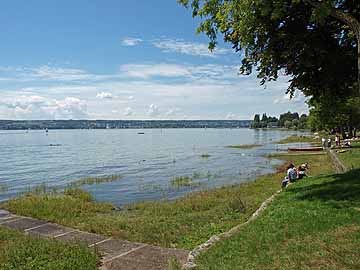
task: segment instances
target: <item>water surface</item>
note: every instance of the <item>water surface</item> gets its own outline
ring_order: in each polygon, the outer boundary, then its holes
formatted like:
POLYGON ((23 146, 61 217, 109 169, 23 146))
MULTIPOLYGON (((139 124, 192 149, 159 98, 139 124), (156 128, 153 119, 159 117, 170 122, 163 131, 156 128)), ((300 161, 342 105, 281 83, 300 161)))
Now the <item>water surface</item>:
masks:
POLYGON ((27 133, 20 131, 0 131, 0 186, 6 186, 7 190, 0 191, 0 200, 4 200, 15 196, 35 186, 45 183, 49 186, 63 188, 73 181, 86 176, 95 176, 119 174, 124 177, 119 181, 84 187, 92 192, 97 200, 113 202, 118 205, 139 201, 166 198, 173 199, 195 190, 211 188, 246 181, 258 175, 272 172, 276 161, 270 161, 262 156, 284 147, 273 143, 297 132, 292 131, 237 129, 148 129, 144 130, 126 129, 113 129, 109 130, 50 130, 47 136, 44 131, 31 131, 27 133), (196 182, 201 182, 201 186, 175 188, 171 187, 170 181, 174 176, 197 175, 196 182), (253 149, 231 149, 224 146, 240 144, 260 144, 263 146, 253 149), (209 154, 209 158, 202 158, 201 154, 209 154), (139 132, 145 132, 140 136, 139 132))

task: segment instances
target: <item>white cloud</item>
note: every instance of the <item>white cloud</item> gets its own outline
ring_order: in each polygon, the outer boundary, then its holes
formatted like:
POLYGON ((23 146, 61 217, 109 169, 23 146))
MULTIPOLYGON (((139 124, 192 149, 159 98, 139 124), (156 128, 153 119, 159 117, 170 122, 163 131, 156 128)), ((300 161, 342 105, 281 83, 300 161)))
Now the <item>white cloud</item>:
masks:
POLYGON ((164 114, 167 116, 174 116, 181 112, 181 109, 177 108, 171 108, 164 114))
POLYGON ((226 115, 225 119, 226 118, 228 120, 232 120, 237 118, 237 117, 234 113, 230 112, 226 115))
POLYGON ((71 97, 67 97, 61 100, 53 99, 48 98, 40 96, 21 96, 11 99, 7 99, 1 102, 0 106, 5 107, 10 110, 15 119, 85 119, 88 117, 87 110, 87 106, 86 102, 77 98, 71 97))
POLYGON ((121 40, 121 44, 124 46, 135 46, 141 43, 143 40, 139 38, 126 37, 121 40))
POLYGON ((154 104, 151 104, 149 107, 147 114, 152 117, 155 117, 159 115, 160 114, 160 110, 159 107, 154 104))
POLYGON ((122 73, 126 76, 130 77, 146 79, 154 76, 169 77, 177 77, 190 76, 191 72, 185 67, 180 65, 170 64, 156 64, 152 65, 148 64, 130 64, 126 65, 122 65, 120 69, 122 73))
POLYGON ((273 101, 273 104, 287 104, 291 103, 296 104, 303 104, 305 103, 307 99, 301 92, 297 91, 291 99, 290 94, 283 94, 285 95, 275 97, 273 101))
POLYGON ((102 99, 112 99, 113 97, 114 96, 110 93, 106 92, 99 92, 101 93, 97 93, 96 97, 102 99))
POLYGON ((124 112, 124 115, 127 116, 132 116, 134 114, 134 110, 130 107, 127 107, 124 112))
POLYGON ((229 49, 220 48, 216 48, 212 51, 210 51, 207 44, 202 43, 198 43, 188 42, 178 39, 158 39, 153 41, 152 42, 153 46, 160 49, 164 52, 174 52, 194 56, 211 57, 215 57, 218 55, 222 55, 227 54, 233 51, 229 49))
POLYGON ((91 78, 91 75, 86 72, 86 71, 79 69, 71 69, 67 68, 51 67, 46 65, 35 68, 30 69, 27 71, 31 71, 33 72, 32 76, 36 78, 50 80, 66 80, 70 81, 83 80, 91 78))

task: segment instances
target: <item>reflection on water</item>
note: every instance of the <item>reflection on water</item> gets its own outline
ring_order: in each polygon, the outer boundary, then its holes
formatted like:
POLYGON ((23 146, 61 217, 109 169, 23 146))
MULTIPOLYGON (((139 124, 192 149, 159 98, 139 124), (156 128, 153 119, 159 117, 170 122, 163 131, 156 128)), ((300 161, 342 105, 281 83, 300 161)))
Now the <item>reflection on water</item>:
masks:
POLYGON ((96 199, 103 201, 110 201, 119 205, 137 201, 158 199, 165 197, 172 199, 183 195, 191 191, 241 182, 260 174, 272 172, 275 161, 270 161, 261 156, 275 151, 281 147, 272 143, 297 132, 278 131, 274 130, 226 129, 151 129, 147 130, 51 130, 47 136, 44 131, 14 132, 0 131, 0 186, 8 187, 0 192, 0 201, 14 196, 32 187, 45 183, 52 187, 64 187, 73 181, 86 176, 117 175, 124 176, 121 180, 114 182, 85 187, 95 195, 96 199), (187 176, 194 177, 202 185, 187 186, 176 188, 169 187, 172 178, 176 176, 187 176), (262 144, 262 146, 254 149, 236 149, 226 148, 227 145, 250 144, 262 144), (208 153, 206 158, 201 156, 208 153), (143 135, 137 134, 144 131, 143 135))

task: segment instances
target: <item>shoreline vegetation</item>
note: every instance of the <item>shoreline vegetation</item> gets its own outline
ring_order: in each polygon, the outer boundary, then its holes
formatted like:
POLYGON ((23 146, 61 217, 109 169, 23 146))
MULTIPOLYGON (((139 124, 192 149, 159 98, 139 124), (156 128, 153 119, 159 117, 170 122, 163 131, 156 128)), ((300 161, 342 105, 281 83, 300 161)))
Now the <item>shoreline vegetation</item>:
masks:
MULTIPOLYGON (((335 174, 329 155, 309 155, 305 153, 297 155, 277 154, 270 157, 283 160, 276 173, 266 175, 245 183, 204 191, 198 191, 173 201, 158 201, 137 203, 124 206, 120 209, 109 203, 96 202, 89 193, 79 188, 70 188, 61 193, 30 193, 0 204, 0 208, 4 208, 18 214, 46 220, 87 231, 123 239, 169 247, 183 248, 189 250, 204 242, 213 235, 227 231, 233 227, 246 221, 262 202, 276 192, 280 187, 280 181, 284 177, 286 165, 290 162, 296 164, 310 162, 309 177, 292 185, 281 193, 257 220, 243 227, 238 234, 217 244, 198 258, 196 269, 312 269, 355 269, 360 263, 358 256, 360 249, 360 199, 358 195, 359 183, 356 181, 360 166, 360 144, 355 144, 352 150, 339 154, 339 158, 353 171, 343 174, 335 174)), ((0 267, 15 259, 7 254, 0 256, 0 267)), ((0 249, 14 251, 0 241, 0 249)), ((90 253, 81 257, 89 256, 92 265, 95 254, 90 253)), ((0 230, 0 239, 6 237, 8 233, 0 230)), ((78 248, 69 245, 69 250, 78 248)), ((21 235, 14 237, 21 239, 21 235)))
POLYGON ((301 136, 295 135, 293 135, 286 138, 276 142, 276 144, 282 144, 299 143, 305 143, 316 144, 320 144, 320 139, 315 137, 311 135, 299 135, 301 136))
POLYGON ((224 146, 227 148, 242 149, 251 149, 263 146, 259 144, 245 144, 243 145, 232 145, 224 146))

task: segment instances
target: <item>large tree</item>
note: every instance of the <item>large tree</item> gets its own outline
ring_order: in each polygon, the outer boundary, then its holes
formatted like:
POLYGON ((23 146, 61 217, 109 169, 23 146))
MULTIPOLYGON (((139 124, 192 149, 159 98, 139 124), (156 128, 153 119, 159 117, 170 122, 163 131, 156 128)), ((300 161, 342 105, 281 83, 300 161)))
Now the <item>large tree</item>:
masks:
POLYGON ((219 33, 223 36, 225 41, 232 43, 234 50, 243 52, 241 73, 250 74, 255 67, 263 83, 269 80, 276 80, 280 71, 292 77, 288 92, 293 93, 297 88, 307 95, 319 100, 331 93, 336 96, 360 95, 360 0, 178 0, 181 4, 192 8, 193 15, 203 18, 197 32, 203 32, 209 36, 210 42, 209 48, 214 49, 217 43, 217 37, 219 33))

